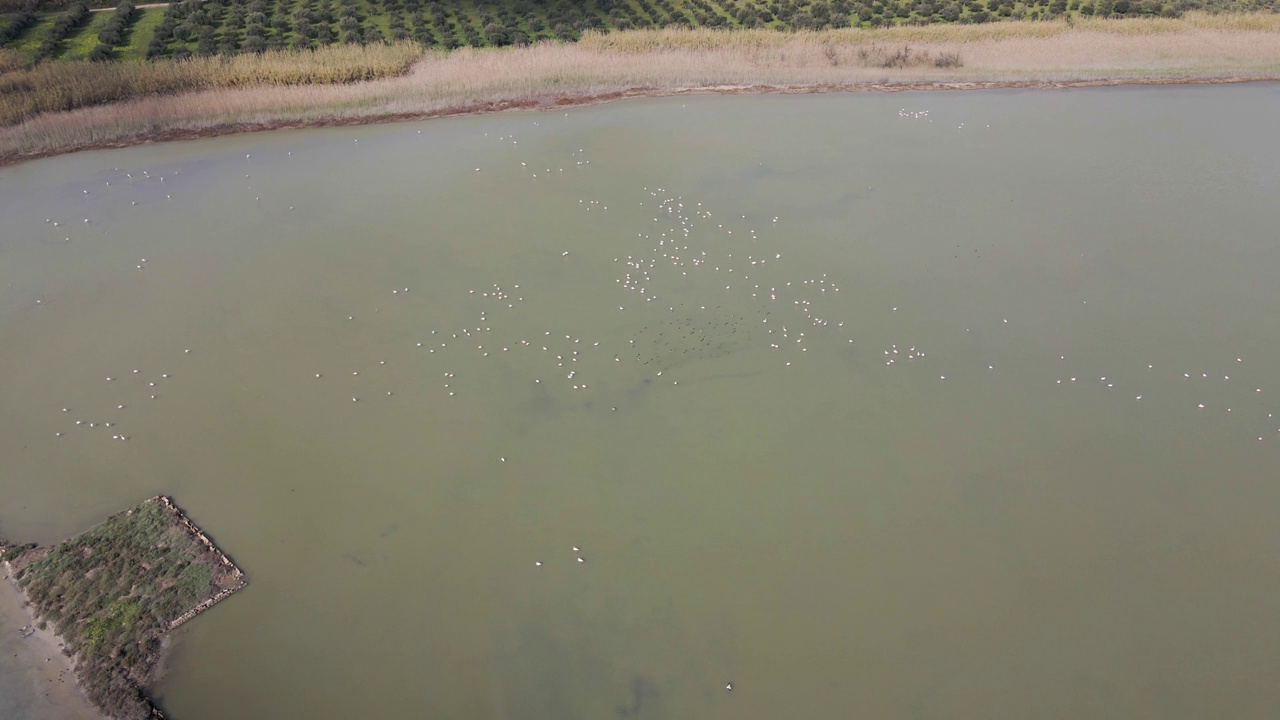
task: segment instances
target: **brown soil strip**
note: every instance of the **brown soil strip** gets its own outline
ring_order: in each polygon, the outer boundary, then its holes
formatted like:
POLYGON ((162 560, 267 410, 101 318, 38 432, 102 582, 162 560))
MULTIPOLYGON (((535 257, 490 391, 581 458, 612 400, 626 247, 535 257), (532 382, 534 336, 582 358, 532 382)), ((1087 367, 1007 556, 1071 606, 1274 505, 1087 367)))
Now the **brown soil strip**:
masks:
POLYGON ((1183 85, 1226 84, 1280 81, 1276 76, 1244 77, 1196 78, 1136 78, 1059 81, 994 81, 796 85, 783 86, 767 85, 696 87, 669 90, 643 87, 597 94, 569 95, 549 95, 535 99, 483 102, 424 112, 326 118, 312 121, 289 121, 254 123, 234 123, 194 129, 174 129, 116 141, 104 141, 23 154, 0 155, 0 167, 79 151, 123 148, 146 144, 216 137, 232 134, 302 128, 352 126, 410 121, 521 110, 542 110, 595 105, 626 99, 690 95, 803 94, 846 92, 880 92, 1021 89, 1058 89, 1136 85, 1183 85))

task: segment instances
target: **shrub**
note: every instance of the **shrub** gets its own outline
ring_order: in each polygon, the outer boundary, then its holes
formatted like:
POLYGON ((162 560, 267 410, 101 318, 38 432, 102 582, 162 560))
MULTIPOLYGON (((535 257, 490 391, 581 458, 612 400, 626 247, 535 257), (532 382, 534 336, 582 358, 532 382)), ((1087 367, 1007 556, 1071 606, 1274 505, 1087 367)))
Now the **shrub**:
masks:
POLYGON ((497 46, 502 46, 510 44, 510 36, 508 31, 504 25, 495 22, 491 22, 484 28, 484 35, 485 39, 490 45, 497 46))
POLYGON ((85 2, 77 2, 57 17, 36 52, 36 61, 47 58, 58 51, 64 39, 89 16, 89 10, 85 2))
POLYGON ((935 67, 942 68, 958 68, 963 66, 963 61, 958 51, 941 51, 934 60, 935 67))
POLYGON ((19 556, 27 551, 38 547, 33 543, 18 545, 10 545, 6 546, 5 550, 0 556, 0 560, 11 562, 19 556))
POLYGON ((0 45, 7 43, 16 38, 24 31, 38 20, 34 12, 28 9, 15 16, 11 22, 0 31, 0 45))

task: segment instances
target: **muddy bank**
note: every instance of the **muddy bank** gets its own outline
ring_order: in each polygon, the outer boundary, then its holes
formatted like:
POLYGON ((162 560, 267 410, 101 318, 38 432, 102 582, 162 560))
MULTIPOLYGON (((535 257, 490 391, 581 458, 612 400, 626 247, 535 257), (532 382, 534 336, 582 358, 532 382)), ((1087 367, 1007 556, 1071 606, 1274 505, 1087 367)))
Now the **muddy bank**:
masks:
POLYGON ((1134 85, 1181 85, 1224 84, 1280 81, 1280 76, 1249 76, 1234 77, 1172 78, 1165 77, 1097 79, 1050 81, 996 81, 808 84, 786 85, 764 84, 666 88, 643 87, 592 94, 550 94, 531 99, 479 102, 427 111, 327 117, 304 120, 286 120, 259 122, 235 122, 191 128, 180 128, 144 133, 124 138, 92 141, 32 152, 12 152, 0 155, 0 167, 79 151, 123 148, 153 143, 200 139, 242 133, 295 129, 368 125, 494 113, 516 110, 544 110, 591 106, 626 99, 667 97, 687 95, 786 94, 807 94, 849 92, 881 92, 1014 89, 1058 89, 1134 85))

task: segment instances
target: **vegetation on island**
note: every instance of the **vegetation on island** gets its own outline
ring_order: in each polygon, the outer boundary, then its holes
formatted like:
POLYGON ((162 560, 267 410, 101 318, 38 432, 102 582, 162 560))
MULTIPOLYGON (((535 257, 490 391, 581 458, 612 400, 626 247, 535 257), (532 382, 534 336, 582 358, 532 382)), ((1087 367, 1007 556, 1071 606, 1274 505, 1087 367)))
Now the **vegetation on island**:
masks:
POLYGON ((52 624, 74 661, 76 674, 87 697, 108 716, 130 720, 163 717, 147 697, 145 689, 156 671, 165 635, 180 621, 244 586, 243 575, 165 498, 159 497, 111 517, 93 529, 48 549, 15 544, 4 549, 3 559, 11 563, 15 578, 40 622, 52 624))

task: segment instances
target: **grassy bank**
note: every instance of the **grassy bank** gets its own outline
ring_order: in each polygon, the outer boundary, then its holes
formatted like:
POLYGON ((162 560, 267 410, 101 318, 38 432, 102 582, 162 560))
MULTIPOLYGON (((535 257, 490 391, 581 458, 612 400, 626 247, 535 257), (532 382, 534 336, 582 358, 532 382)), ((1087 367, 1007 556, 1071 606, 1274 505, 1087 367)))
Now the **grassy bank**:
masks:
POLYGON ((1014 22, 982 26, 961 25, 786 33, 767 31, 656 30, 586 35, 577 43, 540 43, 530 47, 426 53, 407 74, 352 84, 227 87, 137 98, 114 104, 41 115, 0 130, 0 162, 82 148, 301 124, 344 123, 592 101, 631 95, 653 95, 686 92, 803 91, 1123 82, 1280 78, 1280 16, 1269 14, 1215 15, 1192 13, 1182 18, 1091 20, 1068 23, 1014 22))
POLYGON ((157 665, 164 636, 182 617, 243 586, 243 576, 164 498, 154 498, 126 512, 116 514, 97 527, 53 547, 9 546, 2 555, 11 563, 18 586, 24 591, 42 628, 51 624, 74 659, 76 675, 87 697, 110 718, 153 718, 153 708, 144 691, 157 665))

